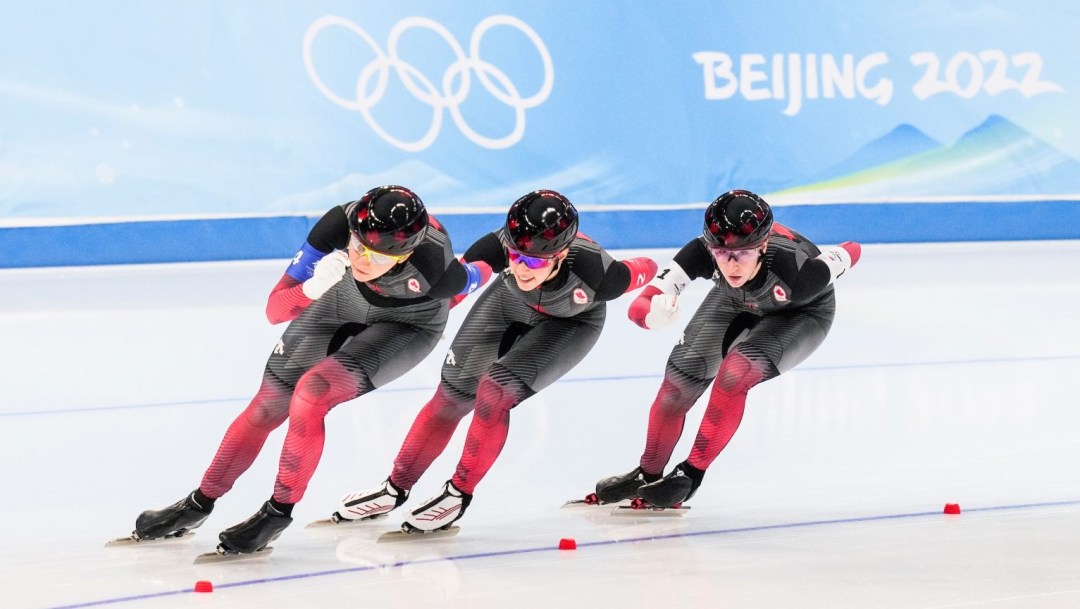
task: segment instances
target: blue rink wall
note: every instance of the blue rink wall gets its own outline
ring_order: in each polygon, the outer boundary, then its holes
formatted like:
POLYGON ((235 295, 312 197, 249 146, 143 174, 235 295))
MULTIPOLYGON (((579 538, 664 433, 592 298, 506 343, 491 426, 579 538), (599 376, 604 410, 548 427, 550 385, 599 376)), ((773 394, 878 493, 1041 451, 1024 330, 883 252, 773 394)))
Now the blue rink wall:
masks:
MULTIPOLYGON (((0 228, 0 268, 95 265, 289 258, 295 253, 320 214, 283 216, 162 220, 0 228)), ((777 220, 822 245, 850 240, 871 243, 1080 239, 1080 200, 1050 199, 1041 201, 1001 202, 897 203, 790 205, 775 207, 777 220)), ((609 249, 679 247, 700 230, 702 207, 691 208, 621 211, 583 210, 582 231, 609 249)), ((443 213, 435 212, 448 229, 459 252, 483 234, 501 225, 501 213, 443 213)))

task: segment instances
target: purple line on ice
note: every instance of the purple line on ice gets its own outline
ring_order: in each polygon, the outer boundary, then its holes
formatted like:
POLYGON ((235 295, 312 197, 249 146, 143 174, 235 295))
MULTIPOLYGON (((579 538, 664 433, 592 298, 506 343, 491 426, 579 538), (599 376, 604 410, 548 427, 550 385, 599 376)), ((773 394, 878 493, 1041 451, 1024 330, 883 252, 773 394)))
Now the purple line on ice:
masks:
MULTIPOLYGON (((612 540, 578 543, 578 549, 646 541, 708 536, 842 524, 846 524, 941 515, 941 510, 932 511, 810 521, 682 533, 677 533, 612 540)), ((465 561, 483 558, 518 555, 542 552, 559 552, 557 544, 547 546, 526 548, 388 563, 358 567, 353 567, 242 581, 215 585, 215 589, 237 588, 262 584, 369 571, 445 561, 465 561)), ((192 588, 106 599, 52 607, 47 609, 78 609, 130 602, 141 600, 194 593, 192 588)), ((963 509, 964 513, 998 511, 1080 505, 1080 500, 1016 504, 963 509)))

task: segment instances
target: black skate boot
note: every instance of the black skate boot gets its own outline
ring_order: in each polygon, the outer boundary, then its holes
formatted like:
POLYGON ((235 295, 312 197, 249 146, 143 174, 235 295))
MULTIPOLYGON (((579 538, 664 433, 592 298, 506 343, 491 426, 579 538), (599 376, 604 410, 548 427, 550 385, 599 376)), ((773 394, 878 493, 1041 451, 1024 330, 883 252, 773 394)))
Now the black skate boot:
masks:
POLYGON ((213 508, 212 502, 199 502, 196 498, 197 491, 194 491, 183 499, 168 507, 158 510, 146 510, 138 516, 132 538, 136 541, 142 541, 158 539, 168 537, 179 537, 203 524, 210 514, 213 508))
POLYGON ((292 522, 292 518, 275 509, 268 500, 256 513, 243 522, 227 529, 219 534, 220 545, 218 550, 220 554, 247 553, 253 553, 264 548, 270 543, 279 537, 281 533, 292 522))
POLYGON ((676 466, 672 471, 660 480, 645 485, 638 489, 638 493, 641 499, 654 506, 664 508, 674 507, 690 499, 699 487, 705 472, 696 468, 684 461, 676 466))
POLYGON ((609 477, 601 480, 596 484, 596 495, 601 503, 616 503, 624 500, 638 497, 638 489, 646 484, 660 479, 660 475, 645 474, 639 466, 632 471, 622 475, 609 477))

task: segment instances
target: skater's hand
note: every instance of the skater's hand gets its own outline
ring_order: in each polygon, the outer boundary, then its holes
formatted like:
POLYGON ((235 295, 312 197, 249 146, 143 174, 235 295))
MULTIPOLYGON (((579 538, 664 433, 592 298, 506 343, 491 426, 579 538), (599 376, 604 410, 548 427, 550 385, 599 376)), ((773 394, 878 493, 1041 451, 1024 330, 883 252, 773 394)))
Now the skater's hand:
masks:
POLYGON ((678 296, 665 294, 654 286, 647 286, 637 298, 631 303, 628 313, 629 318, 640 327, 647 329, 656 329, 668 325, 676 318, 678 311, 678 296))
POLYGON ((678 315, 678 296, 665 294, 662 293, 652 297, 650 310, 644 319, 645 325, 651 329, 657 329, 668 325, 674 321, 678 315))
POLYGON ((318 261, 313 270, 313 275, 302 284, 302 290, 305 296, 312 300, 318 299, 343 278, 346 270, 350 265, 347 252, 340 249, 327 255, 318 261))

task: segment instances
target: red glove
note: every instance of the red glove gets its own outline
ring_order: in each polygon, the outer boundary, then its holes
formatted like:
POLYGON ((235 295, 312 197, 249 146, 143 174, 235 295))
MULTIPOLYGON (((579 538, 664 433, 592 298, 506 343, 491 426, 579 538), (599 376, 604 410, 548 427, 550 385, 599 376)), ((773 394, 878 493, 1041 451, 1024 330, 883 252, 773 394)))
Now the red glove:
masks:
POLYGON ((856 242, 849 241, 840 244, 839 246, 845 250, 846 250, 850 257, 851 261, 851 267, 854 267, 861 257, 861 245, 856 242))
POLYGON ((654 286, 647 286, 631 304, 628 311, 628 317, 636 324, 645 329, 656 329, 667 325, 674 320, 678 312, 678 296, 665 294, 658 288, 654 286))
POLYGON ((655 286, 647 286, 632 302, 628 311, 628 318, 641 328, 649 329, 645 322, 645 318, 651 308, 651 301, 652 297, 662 292, 655 286))
POLYGON ((639 257, 621 261, 628 269, 630 273, 630 284, 626 291, 627 292, 640 288, 652 280, 658 270, 658 265, 652 260, 646 257, 639 257))

